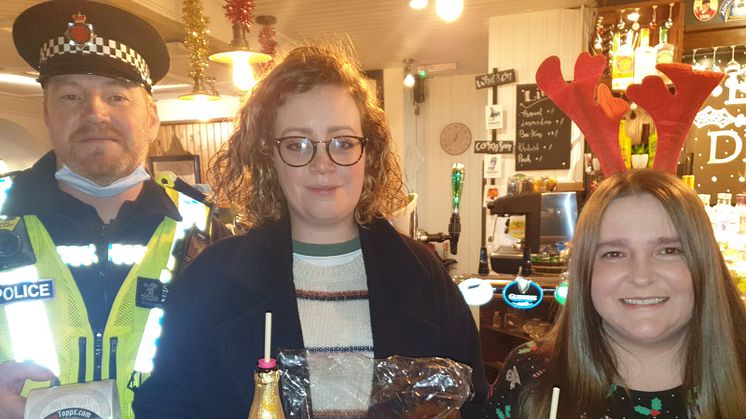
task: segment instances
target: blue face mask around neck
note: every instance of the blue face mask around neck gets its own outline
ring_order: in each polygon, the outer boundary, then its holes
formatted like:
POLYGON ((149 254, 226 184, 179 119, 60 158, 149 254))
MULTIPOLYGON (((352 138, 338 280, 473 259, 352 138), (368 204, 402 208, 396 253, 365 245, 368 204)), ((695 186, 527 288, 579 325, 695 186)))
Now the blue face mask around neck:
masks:
POLYGON ((119 194, 149 179, 150 176, 141 165, 127 176, 117 180, 109 185, 105 186, 101 186, 90 180, 74 172, 65 165, 55 173, 55 179, 83 193, 96 197, 111 197, 119 194))

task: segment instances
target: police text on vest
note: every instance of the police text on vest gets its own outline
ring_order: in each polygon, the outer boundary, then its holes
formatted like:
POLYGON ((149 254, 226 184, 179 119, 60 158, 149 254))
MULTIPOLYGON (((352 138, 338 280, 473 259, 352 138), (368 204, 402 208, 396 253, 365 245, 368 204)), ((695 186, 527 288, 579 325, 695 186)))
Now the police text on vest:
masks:
POLYGON ((26 282, 9 285, 0 285, 0 305, 25 301, 48 300, 54 298, 54 284, 53 280, 41 280, 34 282, 26 282))

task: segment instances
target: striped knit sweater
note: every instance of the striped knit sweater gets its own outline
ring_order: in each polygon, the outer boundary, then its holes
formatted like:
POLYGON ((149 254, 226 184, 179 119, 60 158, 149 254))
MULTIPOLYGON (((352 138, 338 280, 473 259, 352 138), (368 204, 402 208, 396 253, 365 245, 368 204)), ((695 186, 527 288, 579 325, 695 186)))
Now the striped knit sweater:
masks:
POLYGON ((293 247, 294 254, 293 273, 304 344, 309 353, 309 369, 313 415, 317 418, 365 417, 369 402, 373 371, 373 346, 366 274, 359 238, 349 242, 329 245, 316 245, 294 242, 293 247), (347 357, 344 362, 334 362, 342 356, 347 357))

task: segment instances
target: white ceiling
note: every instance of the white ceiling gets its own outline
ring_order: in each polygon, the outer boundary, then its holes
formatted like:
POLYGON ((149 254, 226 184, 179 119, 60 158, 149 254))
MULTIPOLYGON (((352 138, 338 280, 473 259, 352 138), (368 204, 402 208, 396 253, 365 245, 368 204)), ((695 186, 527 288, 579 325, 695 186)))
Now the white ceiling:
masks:
MULTIPOLYGON (((255 15, 271 15, 277 18, 276 30, 279 48, 288 47, 295 42, 348 36, 355 47, 366 70, 402 67, 402 59, 413 58, 417 65, 455 63, 455 70, 449 70, 447 74, 487 73, 488 41, 488 17, 551 8, 576 7, 591 0, 464 0, 464 12, 457 21, 450 23, 442 22, 435 14, 433 0, 426 10, 414 10, 408 7, 408 0, 255 0, 255 15)), ((179 42, 184 38, 180 15, 165 16, 153 10, 153 4, 165 4, 173 10, 180 10, 180 1, 130 0, 112 0, 108 2, 142 15, 159 29, 169 43, 172 60, 171 72, 162 83, 188 83, 186 50, 179 42)), ((14 19, 21 11, 39 1, 31 0, 3 0, 0 7, 0 71, 21 74, 30 70, 17 54, 12 46, 11 28, 14 19)), ((211 21, 212 47, 217 50, 230 42, 230 30, 226 19, 221 13, 224 2, 219 0, 203 0, 205 12, 211 21)), ((33 98, 39 97, 40 92, 37 88, 12 86, 0 83, 0 95, 33 98)), ((207 72, 222 84, 229 84, 230 75, 226 67, 214 63, 207 72)), ((255 37, 260 27, 254 26, 251 34, 255 37)), ((254 40, 251 47, 259 49, 258 43, 254 40)))

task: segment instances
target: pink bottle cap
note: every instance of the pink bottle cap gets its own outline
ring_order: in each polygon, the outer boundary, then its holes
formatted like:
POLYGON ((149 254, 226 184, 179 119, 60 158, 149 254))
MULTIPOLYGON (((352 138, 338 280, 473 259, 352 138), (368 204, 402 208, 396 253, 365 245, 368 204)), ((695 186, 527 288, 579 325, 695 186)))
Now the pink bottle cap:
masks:
POLYGON ((276 361, 274 358, 270 358, 269 361, 265 361, 263 357, 258 359, 258 367, 264 369, 272 369, 276 367, 276 361))

